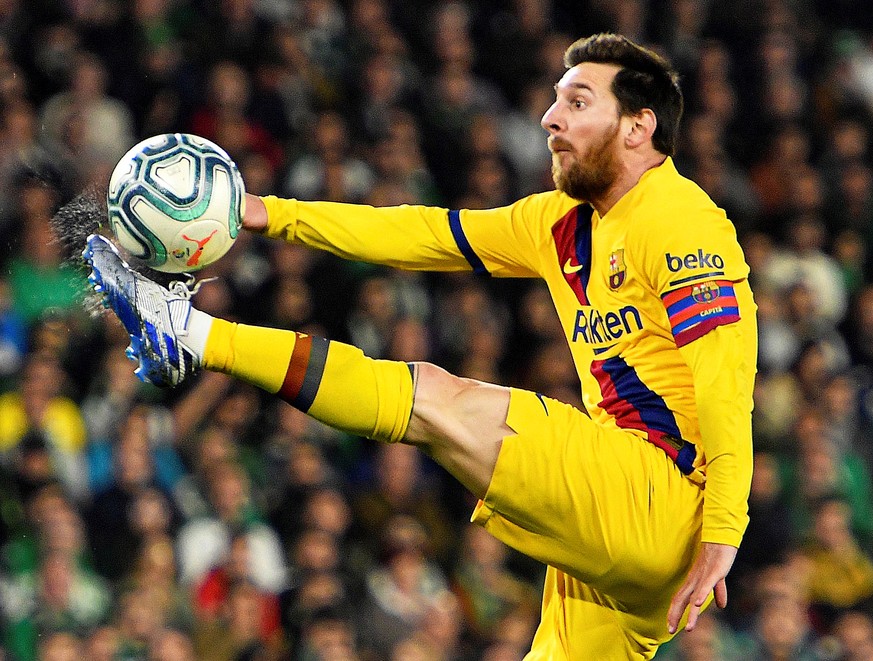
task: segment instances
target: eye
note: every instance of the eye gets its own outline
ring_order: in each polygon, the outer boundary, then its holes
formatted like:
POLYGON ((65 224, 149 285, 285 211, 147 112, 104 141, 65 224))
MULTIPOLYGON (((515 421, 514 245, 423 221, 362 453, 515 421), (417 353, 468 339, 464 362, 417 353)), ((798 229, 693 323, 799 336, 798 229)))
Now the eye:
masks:
POLYGON ((586 107, 587 107, 587 105, 586 101, 580 98, 578 98, 573 100, 572 104, 574 108, 578 109, 582 109, 586 107))

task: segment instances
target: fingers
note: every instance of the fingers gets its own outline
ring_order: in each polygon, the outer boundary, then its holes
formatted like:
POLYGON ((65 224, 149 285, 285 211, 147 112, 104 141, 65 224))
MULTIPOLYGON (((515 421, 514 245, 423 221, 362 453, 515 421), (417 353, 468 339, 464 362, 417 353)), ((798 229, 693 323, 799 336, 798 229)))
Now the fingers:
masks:
POLYGON ((671 634, 675 633, 678 628, 679 622, 684 612, 690 601, 691 596, 693 593, 693 586, 689 578, 680 588, 674 596, 671 602, 668 612, 668 630, 671 634))
POLYGON ((724 579, 718 579, 714 576, 710 575, 700 579, 693 575, 689 577, 672 599, 668 614, 668 630, 671 634, 676 632, 685 609, 690 605, 685 631, 691 631, 695 628, 700 612, 710 593, 714 591, 716 603, 721 609, 727 605, 727 593, 724 579))
POLYGON ((725 580, 723 577, 715 586, 714 592, 715 594, 715 600, 718 607, 724 609, 727 605, 727 600, 728 598, 725 580))
POLYGON ((707 581, 697 589, 692 600, 685 629, 690 632, 695 628, 698 618, 703 606, 712 590, 709 586, 711 584, 707 581))
POLYGON ((725 545, 703 543, 702 552, 696 559, 685 581, 674 596, 669 607, 667 621, 669 634, 675 633, 684 612, 688 607, 688 616, 685 629, 690 632, 695 628, 701 609, 712 592, 718 607, 725 608, 727 604, 727 592, 724 578, 732 565, 737 548, 725 545))
POLYGON ((685 627, 685 631, 688 632, 693 631, 696 625, 699 614, 702 606, 695 603, 690 606, 687 622, 685 627))

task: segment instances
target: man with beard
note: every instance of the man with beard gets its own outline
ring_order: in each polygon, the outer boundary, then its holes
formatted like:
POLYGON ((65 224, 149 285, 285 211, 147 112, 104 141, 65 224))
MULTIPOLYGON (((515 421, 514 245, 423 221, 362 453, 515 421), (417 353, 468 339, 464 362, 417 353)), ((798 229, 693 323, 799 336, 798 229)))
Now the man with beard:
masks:
POLYGON ((683 100, 675 73, 662 58, 620 36, 603 34, 576 41, 565 53, 566 72, 556 86, 556 100, 541 119, 553 156, 554 191, 532 195, 501 209, 460 211, 414 206, 387 208, 249 197, 244 224, 250 230, 354 259, 402 268, 440 271, 469 270, 501 277, 538 277, 547 282, 580 375, 586 413, 539 394, 460 378, 430 364, 370 360, 354 347, 293 332, 229 323, 195 310, 176 286, 173 294, 128 269, 104 238, 92 237, 85 252, 97 282, 133 337, 143 377, 161 385, 176 385, 192 365, 227 373, 264 388, 331 426, 378 440, 416 445, 433 457, 480 499, 472 518, 502 541, 548 565, 541 621, 527 660, 651 658, 681 625, 693 630, 700 612, 713 598, 723 608, 727 598, 724 582, 746 526, 751 464, 751 407, 756 355, 755 305, 747 282, 748 270, 731 223, 698 186, 678 174, 672 161, 683 100))

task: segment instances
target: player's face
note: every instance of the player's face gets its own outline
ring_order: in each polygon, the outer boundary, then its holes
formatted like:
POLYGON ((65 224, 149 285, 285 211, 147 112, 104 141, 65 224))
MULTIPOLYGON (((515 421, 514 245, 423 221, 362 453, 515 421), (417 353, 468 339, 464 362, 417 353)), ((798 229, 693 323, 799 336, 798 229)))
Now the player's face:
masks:
POLYGON ((556 187, 575 199, 593 201, 604 195, 616 179, 619 171, 619 132, 621 125, 618 102, 611 90, 613 78, 620 68, 616 65, 586 62, 568 69, 556 86, 556 100, 543 116, 541 124, 549 133, 548 143, 552 156, 552 173, 556 187))

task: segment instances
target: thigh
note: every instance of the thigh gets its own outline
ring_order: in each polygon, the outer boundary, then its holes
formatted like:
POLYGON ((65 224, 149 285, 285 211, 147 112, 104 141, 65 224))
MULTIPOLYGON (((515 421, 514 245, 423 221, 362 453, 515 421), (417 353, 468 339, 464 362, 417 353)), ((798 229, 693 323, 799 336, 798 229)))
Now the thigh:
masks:
POLYGON ((699 537, 702 506, 702 491, 682 475, 661 450, 630 432, 599 426, 578 409, 530 392, 512 389, 506 422, 511 432, 503 440, 489 487, 472 518, 505 543, 591 586, 615 601, 620 609, 635 602, 652 604, 653 593, 668 595, 680 583, 691 562, 699 537))
POLYGON ((657 644, 640 645, 627 628, 622 614, 591 588, 550 567, 545 580, 542 617, 526 661, 570 661, 574 659, 597 659, 601 661, 642 661, 653 656, 657 644))
POLYGON ((544 587, 542 617, 529 654, 525 657, 525 661, 570 661, 576 659, 597 659, 601 661, 646 661, 654 657, 660 645, 671 637, 666 627, 666 615, 671 593, 665 590, 637 590, 644 596, 634 607, 628 608, 617 604, 616 600, 588 585, 551 567, 547 571, 544 587))

